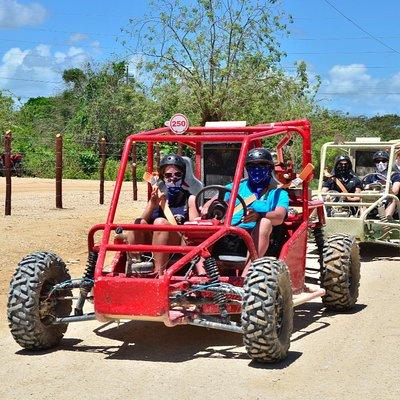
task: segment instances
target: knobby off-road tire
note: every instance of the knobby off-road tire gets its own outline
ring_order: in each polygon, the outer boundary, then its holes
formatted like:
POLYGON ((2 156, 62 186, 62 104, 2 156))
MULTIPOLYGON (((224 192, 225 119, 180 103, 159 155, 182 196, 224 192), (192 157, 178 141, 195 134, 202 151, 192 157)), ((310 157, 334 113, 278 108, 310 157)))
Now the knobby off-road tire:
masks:
POLYGON ((323 304, 330 310, 336 310, 338 311, 351 309, 357 301, 360 281, 360 265, 359 248, 354 237, 345 235, 334 235, 324 242, 323 263, 321 273, 321 285, 326 291, 326 295, 322 297, 323 304))
POLYGON ((250 357, 257 362, 272 363, 280 361, 287 356, 293 327, 293 307, 291 283, 287 266, 281 261, 265 257, 255 261, 251 266, 245 280, 241 319, 246 349, 250 357))
MULTIPOLYGON (((70 315, 72 307, 72 300, 56 300, 53 296, 48 300, 48 296, 53 286, 58 283, 71 279, 64 262, 55 254, 44 252, 39 252, 28 255, 20 261, 11 281, 8 303, 8 317, 10 330, 17 343, 24 348, 36 350, 54 347, 60 342, 67 328, 67 324, 53 325, 51 323, 55 317, 61 317, 70 315)), ((71 290, 61 290, 62 296, 71 296, 71 290)))

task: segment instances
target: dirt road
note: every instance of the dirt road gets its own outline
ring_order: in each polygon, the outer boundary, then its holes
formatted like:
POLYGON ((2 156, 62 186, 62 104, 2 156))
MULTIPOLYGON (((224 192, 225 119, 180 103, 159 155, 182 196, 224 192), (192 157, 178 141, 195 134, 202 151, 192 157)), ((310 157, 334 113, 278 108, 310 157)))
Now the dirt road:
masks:
MULTIPOLYGON (((398 291, 400 279, 400 258, 398 252, 378 248, 364 249, 359 303, 352 313, 340 314, 326 313, 318 300, 296 308, 295 327, 288 359, 282 363, 270 366, 258 365, 248 360, 239 335, 191 327, 167 328, 160 324, 145 322, 130 322, 119 325, 88 322, 70 325, 60 349, 32 354, 22 349, 13 341, 8 331, 5 311, 9 280, 18 261, 29 252, 39 250, 52 250, 63 258, 74 276, 81 275, 85 263, 87 231, 91 225, 105 220, 113 183, 106 184, 106 205, 98 206, 98 182, 64 181, 64 210, 55 210, 54 181, 22 178, 13 180, 12 217, 3 217, 5 183, 4 178, 0 178, 0 247, 2 255, 0 261, 0 399, 212 399, 391 399, 400 399, 400 320, 398 291)), ((126 185, 122 193, 123 206, 118 215, 119 220, 129 220, 135 213, 135 207, 143 207, 143 199, 135 205, 131 200, 130 186, 126 185)))

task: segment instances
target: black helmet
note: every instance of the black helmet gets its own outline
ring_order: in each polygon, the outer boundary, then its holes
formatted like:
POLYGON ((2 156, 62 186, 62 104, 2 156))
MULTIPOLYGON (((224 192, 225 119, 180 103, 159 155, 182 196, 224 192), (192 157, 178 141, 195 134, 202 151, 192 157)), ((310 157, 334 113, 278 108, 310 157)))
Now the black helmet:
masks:
POLYGON ((352 163, 350 157, 347 155, 340 155, 335 158, 333 173, 334 176, 345 176, 352 172, 352 163), (345 161, 348 163, 348 167, 340 167, 339 169, 339 163, 345 161))
POLYGON ((246 166, 251 163, 265 163, 273 167, 274 165, 273 159, 271 154, 267 149, 263 148, 254 148, 247 153, 245 164, 246 166))
POLYGON ((388 161, 389 159, 389 154, 388 152, 383 150, 378 150, 380 151, 375 152, 373 156, 373 161, 380 159, 384 159, 388 161))
POLYGON ((175 154, 171 154, 164 156, 161 160, 158 169, 158 170, 161 176, 166 166, 171 165, 177 166, 178 167, 182 170, 183 174, 184 175, 185 175, 186 169, 186 165, 184 160, 181 156, 175 154))

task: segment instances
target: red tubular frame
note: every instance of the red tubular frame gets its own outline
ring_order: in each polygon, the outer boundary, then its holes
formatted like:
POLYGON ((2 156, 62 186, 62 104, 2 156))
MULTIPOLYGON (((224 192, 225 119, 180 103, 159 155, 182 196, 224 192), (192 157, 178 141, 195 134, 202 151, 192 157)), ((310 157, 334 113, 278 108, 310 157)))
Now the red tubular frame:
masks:
MULTIPOLYGON (((161 128, 128 136, 126 140, 106 223, 93 226, 89 232, 88 239, 89 251, 98 250, 98 258, 95 270, 95 309, 97 313, 111 315, 129 315, 166 316, 168 312, 168 296, 172 281, 178 279, 175 274, 196 256, 207 256, 209 247, 222 237, 230 233, 238 234, 245 241, 252 261, 258 257, 254 244, 248 232, 238 227, 230 226, 247 153, 254 145, 259 145, 263 138, 281 134, 285 135, 278 145, 278 154, 282 155, 282 148, 288 141, 294 131, 301 136, 303 145, 303 168, 311 161, 310 123, 306 120, 278 122, 274 124, 245 127, 190 127, 185 135, 173 135, 168 127, 161 128), (201 175, 202 143, 219 142, 237 142, 242 143, 225 220, 222 225, 185 225, 181 226, 132 224, 115 224, 114 220, 121 189, 133 142, 147 142, 147 171, 152 173, 154 168, 154 142, 179 142, 193 147, 196 152, 196 163, 195 174, 198 179, 201 175), (112 277, 103 272, 103 268, 107 251, 121 252, 126 251, 153 251, 185 254, 180 259, 167 269, 161 277, 154 279, 112 277), (210 236, 197 246, 172 246, 168 245, 158 246, 138 244, 134 245, 109 243, 111 233, 117 226, 125 230, 131 230, 179 232, 209 232, 210 236), (103 229, 103 235, 99 246, 95 246, 94 234, 103 229), (161 296, 152 306, 146 303, 154 300, 154 290, 161 296), (121 291, 125 293, 122 297, 130 304, 121 303, 117 298, 121 291), (140 298, 136 293, 140 293, 140 298)), ((279 258, 287 262, 291 273, 294 292, 300 292, 304 286, 305 249, 310 209, 318 208, 318 216, 323 224, 322 202, 309 202, 308 182, 303 182, 302 197, 295 200, 302 205, 302 223, 296 225, 291 237, 283 247, 279 258)), ((148 197, 152 187, 148 185, 148 197)))

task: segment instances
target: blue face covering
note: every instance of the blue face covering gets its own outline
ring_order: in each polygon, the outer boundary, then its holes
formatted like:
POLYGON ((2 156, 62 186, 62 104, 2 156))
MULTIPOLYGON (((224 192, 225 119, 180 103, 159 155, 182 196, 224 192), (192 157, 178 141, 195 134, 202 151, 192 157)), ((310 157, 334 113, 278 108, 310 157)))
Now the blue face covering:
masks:
POLYGON ((180 180, 172 181, 165 181, 165 184, 167 188, 168 192, 168 198, 169 200, 173 200, 174 197, 181 192, 182 180, 183 179, 178 179, 180 180))
POLYGON ((251 187, 256 193, 258 198, 260 198, 262 192, 269 184, 272 177, 272 170, 270 166, 264 165, 253 165, 246 167, 249 178, 249 182, 251 187))

